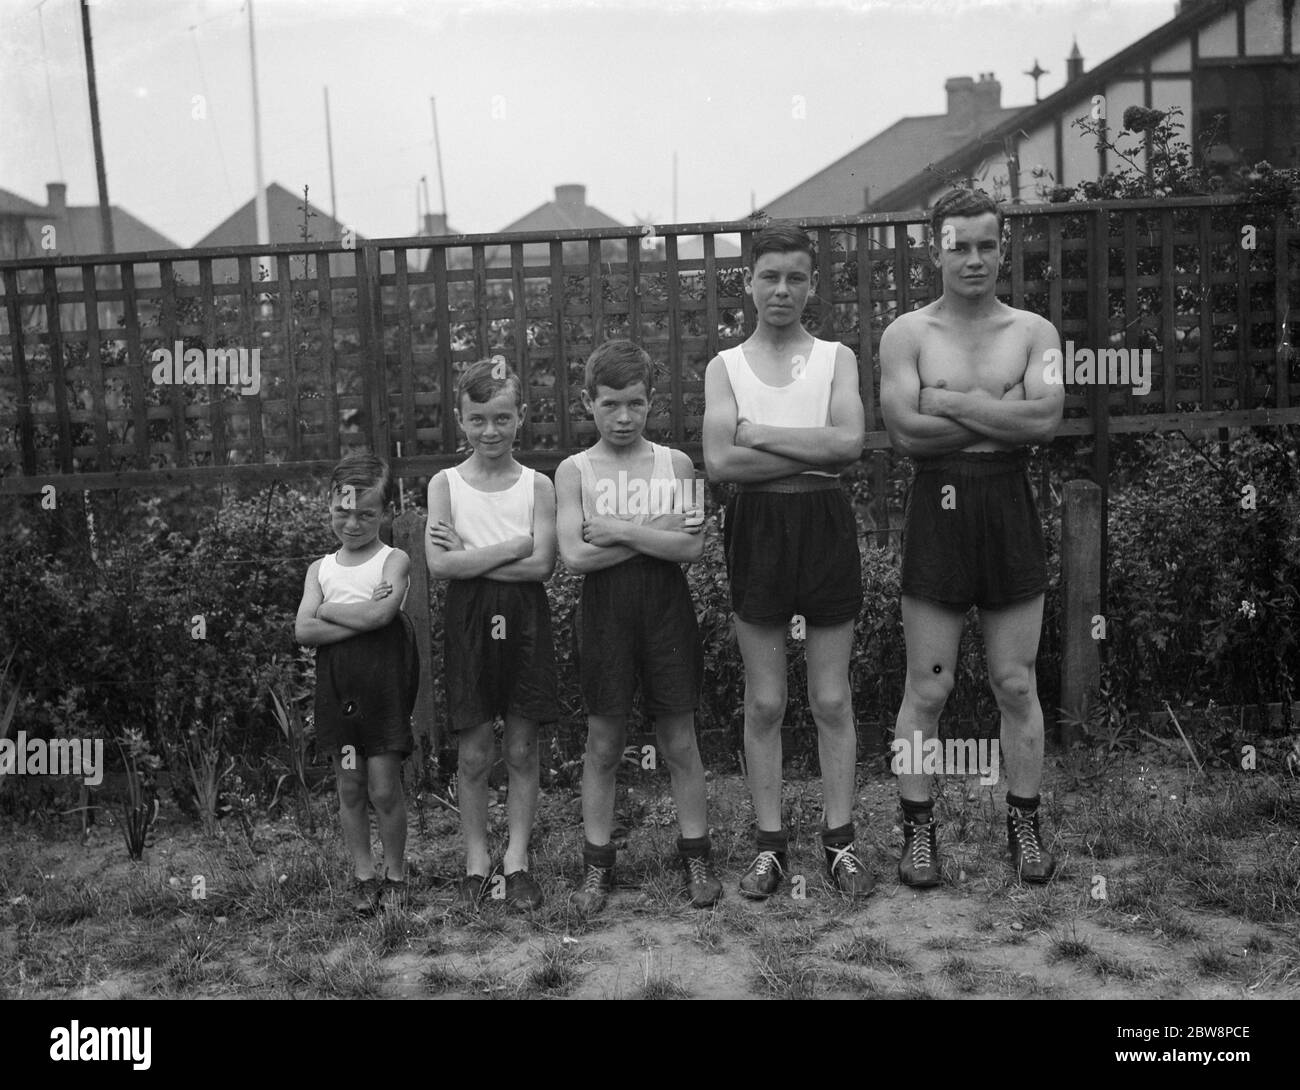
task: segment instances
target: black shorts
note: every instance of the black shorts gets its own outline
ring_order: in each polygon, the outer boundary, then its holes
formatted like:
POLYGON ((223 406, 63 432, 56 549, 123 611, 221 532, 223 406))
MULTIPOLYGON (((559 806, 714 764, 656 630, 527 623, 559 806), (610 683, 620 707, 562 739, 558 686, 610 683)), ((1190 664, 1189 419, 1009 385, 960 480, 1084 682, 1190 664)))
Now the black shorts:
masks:
POLYGON ((902 594, 922 598, 963 611, 974 605, 984 609, 999 609, 1043 594, 1047 588, 1046 552, 1042 529, 1027 470, 1028 460, 1023 451, 957 453, 935 459, 917 459, 915 475, 907 496, 903 529, 902 594))
POLYGON ((478 578, 452 580, 447 589, 444 619, 445 676, 452 731, 470 730, 497 717, 511 715, 548 723, 559 720, 556 662, 549 605, 543 584, 536 582, 513 583, 478 578))
POLYGON ((359 758, 394 752, 409 756, 414 747, 410 722, 420 682, 420 663, 413 624, 404 612, 400 613, 384 628, 359 633, 341 642, 319 646, 316 651, 315 720, 318 749, 333 754, 351 745, 359 758))
POLYGON ((856 619, 864 600, 856 518, 846 495, 836 482, 830 487, 801 492, 739 491, 727 504, 724 521, 724 543, 733 612, 750 624, 784 626, 797 614, 810 626, 831 626, 856 619))
POLYGON ((631 713, 635 688, 640 684, 643 711, 650 716, 693 712, 698 705, 703 673, 703 651, 693 602, 683 570, 676 562, 640 555, 605 570, 589 573, 584 577, 574 629, 582 695, 587 715, 622 716, 631 713))

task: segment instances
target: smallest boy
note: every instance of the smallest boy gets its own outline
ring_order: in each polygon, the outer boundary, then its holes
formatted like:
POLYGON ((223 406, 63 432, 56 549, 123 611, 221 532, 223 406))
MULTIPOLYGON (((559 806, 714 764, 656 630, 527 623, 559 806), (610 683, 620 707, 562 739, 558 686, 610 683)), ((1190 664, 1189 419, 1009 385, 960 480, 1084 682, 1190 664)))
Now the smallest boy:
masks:
POLYGON ((495 720, 504 718, 503 750, 508 776, 507 814, 510 835, 503 859, 505 903, 517 908, 535 908, 543 902, 543 892, 528 870, 528 850, 539 794, 538 726, 559 719, 551 619, 544 584, 553 572, 556 557, 554 488, 546 476, 516 462, 511 449, 526 412, 519 376, 502 361, 480 360, 463 372, 456 389, 456 418, 472 452, 459 466, 439 472, 429 483, 426 559, 432 577, 449 580, 444 616, 444 662, 452 728, 458 737, 458 790, 467 869, 459 890, 460 903, 473 907, 483 898, 494 870, 488 850, 488 776, 496 757, 495 720))
POLYGON ((613 887, 614 848, 611 843, 616 773, 624 752, 626 722, 639 681, 644 711, 654 718, 659 751, 668 767, 679 824, 678 852, 691 905, 708 908, 719 900, 723 888, 711 870, 704 771, 696 743, 694 715, 698 702, 703 656, 694 607, 682 566, 701 558, 703 513, 696 502, 695 470, 688 455, 647 441, 643 434, 653 395, 653 365, 647 353, 629 341, 616 339, 598 346, 586 363, 582 402, 594 418, 600 438, 591 448, 562 461, 555 475, 559 553, 569 569, 584 576, 575 627, 581 688, 588 717, 588 736, 583 770, 584 878, 572 901, 581 913, 599 912, 613 887))

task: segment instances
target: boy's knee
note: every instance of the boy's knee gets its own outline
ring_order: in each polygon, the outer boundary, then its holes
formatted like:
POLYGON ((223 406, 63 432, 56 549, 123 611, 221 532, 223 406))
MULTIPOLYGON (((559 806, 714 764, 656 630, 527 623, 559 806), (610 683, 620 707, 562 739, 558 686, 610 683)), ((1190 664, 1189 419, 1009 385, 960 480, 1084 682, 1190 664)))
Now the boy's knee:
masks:
POLYGON ((338 772, 337 777, 338 794, 341 806, 345 809, 353 809, 365 805, 368 799, 368 794, 365 779, 358 775, 344 772, 338 772))
POLYGON ((832 688, 823 688, 810 691, 809 696, 810 710, 817 724, 838 724, 852 721, 852 700, 851 693, 847 686, 837 686, 832 688))
POLYGON ((698 755, 696 739, 693 731, 682 730, 670 732, 661 732, 656 736, 660 757, 672 768, 684 768, 698 761, 698 755))
POLYGON ((925 716, 939 716, 954 687, 955 680, 951 671, 944 670, 939 673, 930 672, 916 676, 909 675, 906 685, 905 698, 915 712, 925 716))
POLYGON ((746 692, 745 703, 747 727, 752 726, 760 729, 764 728, 779 727, 784 717, 787 704, 787 693, 783 690, 769 690, 757 692, 746 692))
POLYGON ((473 739, 461 738, 458 747, 458 773, 461 778, 476 781, 486 778, 493 764, 494 750, 490 734, 485 742, 481 739, 473 739))
POLYGON ((1021 666, 999 671, 990 678, 991 687, 1000 710, 1023 713, 1030 708, 1035 697, 1033 673, 1028 669, 1021 666))
POLYGON ((377 811, 387 813, 400 806, 404 801, 404 795, 400 779, 392 782, 387 782, 376 785, 369 790, 369 799, 377 811))
POLYGON ((529 771, 536 760, 538 750, 535 736, 524 738, 507 738, 503 745, 503 755, 508 768, 515 771, 529 771))

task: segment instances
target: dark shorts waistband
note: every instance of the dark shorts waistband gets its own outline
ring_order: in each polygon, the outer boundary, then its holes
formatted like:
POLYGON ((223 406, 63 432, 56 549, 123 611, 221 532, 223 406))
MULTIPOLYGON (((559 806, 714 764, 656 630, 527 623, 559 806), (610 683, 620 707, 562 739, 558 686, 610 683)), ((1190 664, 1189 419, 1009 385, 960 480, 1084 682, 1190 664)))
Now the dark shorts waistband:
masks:
POLYGON ((934 458, 921 458, 913 459, 916 473, 954 473, 972 477, 994 476, 1027 469, 1029 464, 1028 453, 1023 448, 1007 451, 987 451, 959 452, 934 458))
POLYGON ((817 475, 801 474, 767 481, 741 483, 738 490, 743 493, 765 492, 786 493, 797 493, 819 491, 840 488, 840 478, 817 475))

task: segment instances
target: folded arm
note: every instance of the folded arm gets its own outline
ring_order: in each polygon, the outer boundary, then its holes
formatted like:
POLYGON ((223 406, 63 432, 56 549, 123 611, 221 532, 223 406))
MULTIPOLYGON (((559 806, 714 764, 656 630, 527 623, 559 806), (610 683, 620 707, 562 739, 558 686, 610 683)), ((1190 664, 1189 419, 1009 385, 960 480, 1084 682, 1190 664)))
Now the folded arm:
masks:
POLYGON ((1062 416, 1064 397, 1063 384, 1046 382, 1048 351, 1060 349, 1060 336, 1050 322, 1040 318, 1035 323, 1023 385, 1023 399, 1000 399, 946 390, 922 390, 922 409, 936 416, 944 417, 987 438, 1014 445, 1023 445, 1046 442, 1053 438, 1062 416))
MULTIPOLYGON (((586 543, 606 548, 630 548, 641 554, 681 563, 691 563, 699 559, 703 551, 703 511, 697 507, 688 511, 663 514, 650 519, 643 525, 612 517, 596 517, 583 521, 583 538, 586 543)), ((672 455, 674 473, 678 481, 678 495, 692 497, 695 493, 695 472, 689 456, 681 451, 673 450, 672 455)))
POLYGON ((635 550, 625 545, 600 546, 584 540, 584 521, 581 499, 581 477, 576 465, 570 457, 560 464, 555 474, 556 514, 556 530, 559 555, 568 569, 580 575, 606 569, 637 555, 635 550))
POLYGON ((556 500, 555 488, 546 476, 540 472, 535 474, 534 485, 533 529, 530 552, 524 558, 500 565, 485 573, 486 578, 503 582, 546 582, 554 571, 557 553, 556 534, 556 500))
POLYGON ((355 636, 356 632, 350 628, 319 619, 316 613, 323 601, 323 592, 320 586, 318 573, 320 564, 318 559, 310 567, 305 580, 303 596, 295 620, 295 639, 304 646, 320 646, 338 642, 355 636))
POLYGON ((885 329, 880 342, 881 379, 880 403, 882 416, 893 447, 901 453, 911 457, 933 457, 962 450, 983 438, 979 433, 947 417, 923 414, 919 406, 921 387, 919 367, 919 341, 913 333, 913 322, 903 315, 885 329))
POLYGON ((336 603, 322 602, 316 613, 316 619, 349 628, 356 632, 370 631, 382 628, 391 623, 401 610, 409 581, 410 559, 403 550, 393 549, 383 564, 382 581, 393 587, 394 593, 362 603, 336 603), (401 593, 395 593, 400 588, 401 593))
POLYGON ((859 391, 856 361, 851 350, 840 344, 836 355, 830 405, 830 425, 820 427, 784 427, 741 421, 735 435, 736 444, 821 467, 849 465, 861 456, 865 438, 864 411, 859 391))
POLYGON ((707 476, 712 480, 742 483, 767 481, 795 475, 812 468, 822 468, 822 464, 737 444, 738 408, 724 361, 716 356, 707 367, 705 381, 705 411, 703 425, 703 453, 707 476))
POLYGON ((483 576, 531 556, 535 548, 535 541, 530 535, 521 535, 504 542, 468 550, 454 529, 449 487, 445 474, 440 472, 430 482, 428 489, 428 519, 424 543, 426 564, 431 575, 437 579, 470 579, 483 576))

